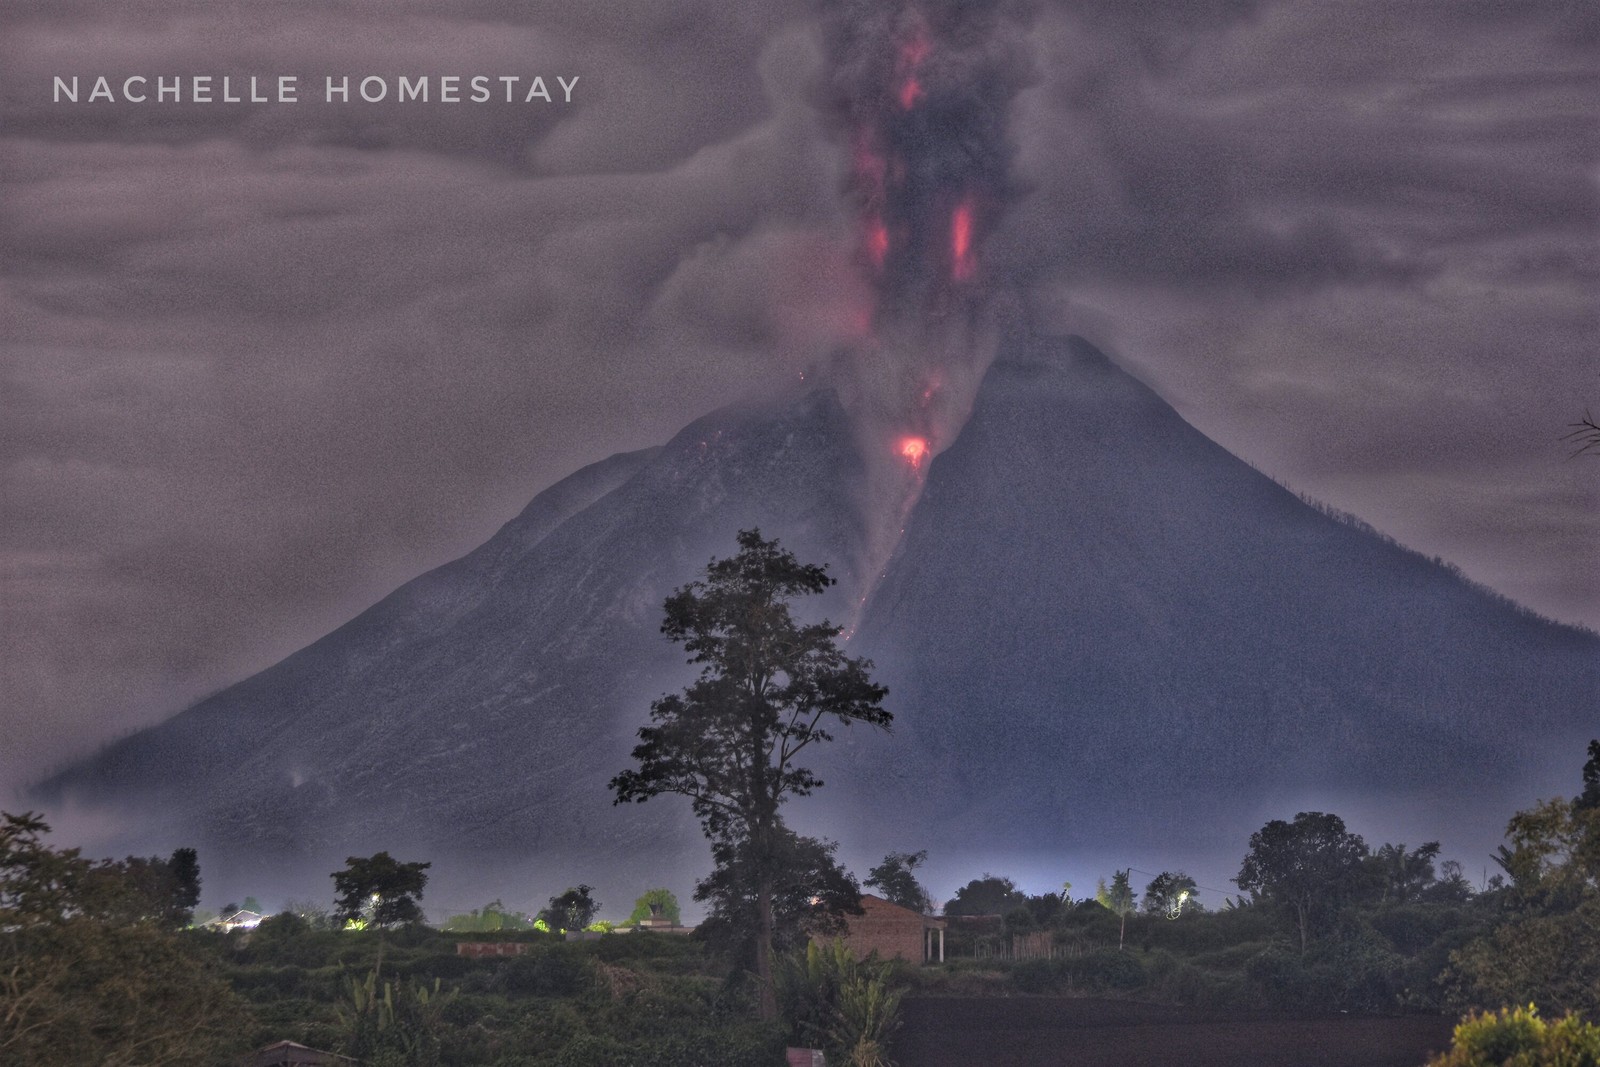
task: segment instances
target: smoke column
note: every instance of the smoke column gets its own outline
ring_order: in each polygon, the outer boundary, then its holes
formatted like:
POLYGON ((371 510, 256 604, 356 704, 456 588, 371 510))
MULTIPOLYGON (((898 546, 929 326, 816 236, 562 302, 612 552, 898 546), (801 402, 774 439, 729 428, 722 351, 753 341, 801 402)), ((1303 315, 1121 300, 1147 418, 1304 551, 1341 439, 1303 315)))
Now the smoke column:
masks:
POLYGON ((851 146, 851 172, 848 191, 859 220, 860 257, 876 292, 875 326, 928 324, 970 314, 984 292, 980 246, 1015 193, 1009 177, 1012 150, 1007 133, 1007 114, 1028 70, 1020 14, 1012 7, 966 0, 834 0, 825 6, 830 76, 827 107, 851 146))
POLYGON ((828 76, 822 104, 850 158, 845 192, 856 223, 857 260, 873 294, 869 339, 837 357, 832 373, 851 411, 871 472, 863 506, 870 539, 865 573, 875 578, 892 552, 933 457, 958 434, 997 342, 1001 287, 985 265, 985 243, 1017 191, 1009 175, 1013 151, 1007 128, 1008 112, 1031 72, 1026 43, 1028 12, 1024 5, 966 0, 822 0, 828 76))

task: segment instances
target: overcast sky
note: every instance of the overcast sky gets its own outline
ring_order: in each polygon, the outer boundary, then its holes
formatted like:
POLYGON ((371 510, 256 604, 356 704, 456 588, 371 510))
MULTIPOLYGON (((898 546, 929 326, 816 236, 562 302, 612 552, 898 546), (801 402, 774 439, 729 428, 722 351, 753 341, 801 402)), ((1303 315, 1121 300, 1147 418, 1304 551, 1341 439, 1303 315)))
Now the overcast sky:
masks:
MULTIPOLYGON (((273 662, 337 625, 406 579, 474 547, 553 479, 614 452, 660 442, 708 408, 788 379, 841 340, 862 303, 841 189, 845 152, 815 110, 821 42, 807 4, 713 0, 298 2, 8 0, 0 14, 4 203, 0 221, 0 582, 1 792, 273 662), (326 75, 544 77, 553 103, 324 104, 326 75), (89 85, 99 76, 298 76, 296 104, 89 103, 89 85), (51 103, 54 76, 81 79, 82 103, 51 103), (555 78, 580 79, 566 105, 555 78)), ((1600 627, 1600 458, 1571 459, 1558 437, 1587 410, 1600 416, 1599 84, 1600 9, 1589 3, 1480 0, 1063 0, 1022 11, 1034 69, 1010 116, 1022 198, 982 252, 1048 328, 1083 333, 1143 378, 1198 427, 1257 466, 1554 618, 1600 627)))

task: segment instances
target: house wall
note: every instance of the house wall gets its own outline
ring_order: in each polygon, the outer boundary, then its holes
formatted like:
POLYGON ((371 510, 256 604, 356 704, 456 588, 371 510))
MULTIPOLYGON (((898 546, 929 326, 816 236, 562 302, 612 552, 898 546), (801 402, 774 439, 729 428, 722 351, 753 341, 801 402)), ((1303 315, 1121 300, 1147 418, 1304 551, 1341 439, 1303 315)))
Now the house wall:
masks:
POLYGON ((844 943, 859 959, 875 951, 882 959, 900 957, 918 963, 924 959, 924 921, 921 915, 867 894, 860 899, 864 914, 860 916, 848 916, 844 943))
POLYGON ((457 942, 456 947, 457 955, 476 958, 521 955, 531 950, 532 946, 528 943, 503 941, 505 942, 457 942))

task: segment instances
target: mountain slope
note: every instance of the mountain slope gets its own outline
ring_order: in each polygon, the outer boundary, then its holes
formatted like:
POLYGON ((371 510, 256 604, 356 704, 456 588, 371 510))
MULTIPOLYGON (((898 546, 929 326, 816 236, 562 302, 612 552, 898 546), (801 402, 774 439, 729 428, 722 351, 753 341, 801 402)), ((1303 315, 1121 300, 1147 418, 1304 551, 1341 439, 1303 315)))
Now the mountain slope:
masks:
MULTIPOLYGON (((1263 819, 1318 805, 1487 852, 1510 810, 1565 786, 1585 734, 1600 725, 1600 638, 1542 620, 1371 531, 1309 505, 1207 439, 1148 389, 1080 339, 1017 338, 1000 353, 957 440, 933 461, 902 538, 849 643, 875 659, 897 721, 890 737, 855 729, 816 759, 829 787, 791 812, 798 826, 839 839, 855 864, 900 847, 1009 865, 1028 857, 1158 855, 1236 857, 1263 819)), ((708 415, 661 448, 610 458, 550 488, 476 552, 413 581, 323 640, 45 784, 43 797, 131 813, 130 839, 199 845, 225 884, 259 892, 262 869, 323 872, 346 854, 404 850, 448 864, 537 868, 550 893, 583 879, 613 897, 704 873, 704 848, 682 802, 612 808, 605 782, 623 766, 650 701, 691 675, 659 630, 662 598, 732 547, 735 530, 758 525, 805 559, 828 561, 843 581, 817 609, 842 621, 861 590, 863 461, 838 398, 824 390, 708 415), (229 865, 257 880, 229 883, 229 865)))
POLYGON ((832 392, 818 391, 773 404, 724 410, 690 425, 664 448, 614 457, 550 488, 476 552, 418 578, 317 643, 43 785, 43 798, 138 811, 137 835, 160 831, 199 846, 225 868, 273 864, 314 865, 354 852, 407 848, 434 857, 496 855, 565 868, 594 883, 648 845, 666 856, 700 845, 680 805, 612 808, 605 781, 624 766, 650 700, 687 679, 682 652, 659 636, 662 600, 700 572, 709 557, 731 553, 737 529, 754 525, 783 531, 784 541, 811 558, 855 559, 860 549, 852 499, 860 466, 844 414, 832 392))
MULTIPOLYGON (((1545 770, 1551 754, 1600 725, 1600 639, 1545 621, 1391 541, 1306 503, 1204 437, 1149 390, 1080 338, 1014 343, 991 368, 961 437, 936 459, 900 546, 850 644, 875 657, 894 696, 899 729, 893 741, 860 738, 840 781, 892 767, 900 804, 956 847, 1063 849, 1120 838, 1189 845, 1207 837, 1234 849, 1259 822, 1261 800, 1348 796, 1367 806, 1402 803, 1437 817, 1429 836, 1466 836, 1465 821, 1492 811, 1491 836, 1545 770)), ((874 822, 886 846, 920 848, 914 822, 874 822)), ((879 781, 856 802, 869 803, 887 788, 879 781)))

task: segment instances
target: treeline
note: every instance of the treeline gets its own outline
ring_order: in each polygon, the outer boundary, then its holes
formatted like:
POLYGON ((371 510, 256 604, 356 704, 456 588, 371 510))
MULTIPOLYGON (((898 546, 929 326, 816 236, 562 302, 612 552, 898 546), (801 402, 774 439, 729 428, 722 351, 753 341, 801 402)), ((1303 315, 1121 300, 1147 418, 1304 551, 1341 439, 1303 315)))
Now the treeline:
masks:
MULTIPOLYGON (((1519 1042, 1594 1042, 1600 1032, 1573 1019, 1546 1024, 1527 1011, 1600 1018, 1600 744, 1592 742, 1577 797, 1543 802, 1511 818, 1496 877, 1476 888, 1431 843, 1371 847, 1333 814, 1309 812, 1267 823, 1248 843, 1231 898, 1212 900, 1182 871, 1167 871, 1136 884, 1131 870, 1115 871, 1090 894, 1022 892, 1009 877, 975 877, 938 908, 915 877, 927 853, 893 853, 868 873, 864 886, 908 907, 945 913, 950 962, 941 968, 862 961, 807 939, 849 917, 851 877, 827 900, 809 897, 779 911, 778 1020, 758 1021, 759 990, 733 908, 699 937, 620 934, 569 944, 558 931, 592 928, 599 906, 586 885, 558 894, 537 917, 508 912, 497 902, 450 921, 457 932, 424 927, 419 906, 429 865, 376 854, 334 873, 334 907, 298 906, 233 934, 188 925, 201 886, 195 853, 98 862, 44 844, 45 825, 33 815, 6 815, 0 827, 0 1061, 44 1065, 92 1063, 209 1064, 283 1038, 357 1057, 370 1065, 570 1067, 592 1064, 771 1064, 786 1043, 804 1042, 889 1061, 899 996, 1007 992, 1129 996, 1220 1008, 1447 1012, 1525 1006, 1465 1024, 1452 1064, 1506 1063, 1473 1047, 1517 1049, 1519 1042), (456 942, 485 935, 520 942, 516 954, 484 960, 457 955, 456 942)), ((659 888, 636 900, 629 922, 678 916, 675 897, 659 888)))
MULTIPOLYGON (((1223 1007, 1262 1007, 1364 1011, 1453 1011, 1535 1003, 1550 1013, 1578 1012, 1600 1020, 1600 741, 1591 742, 1577 797, 1551 800, 1514 815, 1495 860, 1501 871, 1476 889, 1455 862, 1440 859, 1440 844, 1370 846, 1332 813, 1301 812, 1291 820, 1273 820, 1252 836, 1235 882, 1241 893, 1204 908, 1193 879, 1182 872, 1162 872, 1137 892, 1129 869, 1116 872, 1083 900, 1064 892, 1025 895, 1010 878, 989 874, 965 884, 942 908, 951 925, 947 949, 970 970, 995 969, 1002 960, 1011 986, 1023 992, 1134 991, 1180 1002, 1223 1007)), ((872 874, 890 897, 909 906, 932 906, 911 873, 926 854, 892 854, 872 874)))

